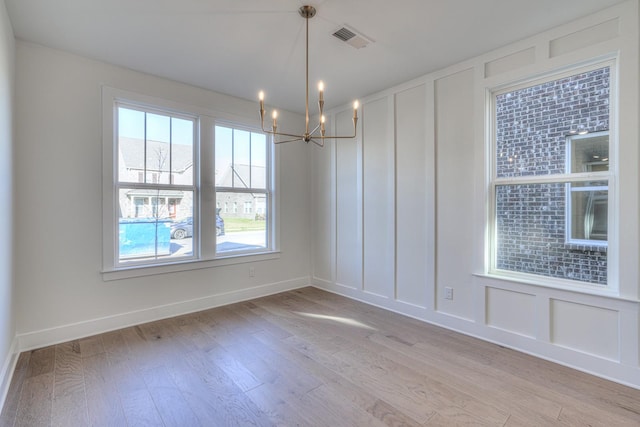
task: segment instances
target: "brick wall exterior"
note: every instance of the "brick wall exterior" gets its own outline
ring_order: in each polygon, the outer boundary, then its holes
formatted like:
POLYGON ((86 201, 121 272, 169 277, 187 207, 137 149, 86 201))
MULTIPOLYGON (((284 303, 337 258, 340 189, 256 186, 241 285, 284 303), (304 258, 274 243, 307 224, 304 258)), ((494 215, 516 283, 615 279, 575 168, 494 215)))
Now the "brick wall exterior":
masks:
MULTIPOLYGON (((496 176, 500 178, 565 173, 567 136, 581 130, 593 132, 609 130, 609 68, 606 67, 496 96, 496 176)), ((578 246, 565 243, 566 184, 557 183, 546 184, 528 184, 499 186, 496 190, 496 222, 497 248, 496 267, 500 269, 606 285, 607 273, 607 247, 578 246)))

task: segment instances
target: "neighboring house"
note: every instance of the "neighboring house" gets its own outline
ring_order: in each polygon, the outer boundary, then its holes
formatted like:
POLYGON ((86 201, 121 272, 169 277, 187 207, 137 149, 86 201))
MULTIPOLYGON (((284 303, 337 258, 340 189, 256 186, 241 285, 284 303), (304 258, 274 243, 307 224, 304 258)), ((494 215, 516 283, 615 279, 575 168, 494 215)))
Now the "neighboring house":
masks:
MULTIPOLYGON (((193 178, 193 149, 192 145, 170 144, 165 142, 146 140, 146 147, 144 140, 135 138, 119 137, 119 177, 121 182, 181 185, 191 185, 193 178)), ((191 216, 193 203, 191 192, 167 189, 163 190, 131 188, 127 190, 122 190, 119 197, 121 218, 181 218, 191 216)))
POLYGON ((266 211, 266 198, 264 193, 242 192, 250 188, 265 189, 267 183, 266 168, 263 166, 240 164, 230 165, 220 171, 216 170, 217 204, 221 217, 233 217, 251 219, 265 219, 266 211), (231 191, 226 191, 222 189, 228 189, 231 191))

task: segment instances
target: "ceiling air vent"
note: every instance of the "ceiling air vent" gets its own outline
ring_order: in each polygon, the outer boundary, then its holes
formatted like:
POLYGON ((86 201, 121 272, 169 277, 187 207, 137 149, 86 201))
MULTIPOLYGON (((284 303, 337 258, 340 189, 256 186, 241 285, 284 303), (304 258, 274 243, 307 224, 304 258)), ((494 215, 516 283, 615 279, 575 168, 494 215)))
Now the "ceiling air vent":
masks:
POLYGON ((333 36, 339 39, 357 49, 364 48, 373 41, 363 35, 358 33, 354 30, 345 26, 344 26, 339 29, 333 33, 333 36))

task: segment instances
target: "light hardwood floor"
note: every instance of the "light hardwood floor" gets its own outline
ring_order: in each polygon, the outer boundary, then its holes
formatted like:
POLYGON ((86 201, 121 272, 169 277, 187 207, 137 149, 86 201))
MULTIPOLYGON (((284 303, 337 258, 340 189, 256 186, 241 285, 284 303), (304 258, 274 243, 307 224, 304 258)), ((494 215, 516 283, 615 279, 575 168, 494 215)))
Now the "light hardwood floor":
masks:
POLYGON ((232 426, 236 425, 335 426, 426 426, 449 425, 540 426, 567 425, 611 426, 640 425, 640 391, 601 379, 539 359, 312 288, 307 288, 111 332, 21 354, 0 421, 1 426, 232 426))

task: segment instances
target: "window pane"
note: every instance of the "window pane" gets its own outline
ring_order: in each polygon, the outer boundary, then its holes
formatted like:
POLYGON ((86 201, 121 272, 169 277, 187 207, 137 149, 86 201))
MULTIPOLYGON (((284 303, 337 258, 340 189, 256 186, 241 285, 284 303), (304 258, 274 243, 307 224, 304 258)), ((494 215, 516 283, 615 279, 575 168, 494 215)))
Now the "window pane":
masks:
POLYGON ((566 165, 566 136, 609 130, 609 68, 606 67, 502 94, 496 96, 496 173, 499 178, 520 176, 545 175, 565 173, 566 165))
POLYGON ((219 187, 233 187, 233 172, 232 168, 233 158, 233 130, 229 128, 219 126, 215 126, 215 185, 219 187))
POLYGON ((251 188, 267 189, 266 173, 267 151, 267 143, 265 134, 251 133, 251 188))
POLYGON ((164 184, 168 184, 170 180, 170 170, 171 148, 169 143, 150 140, 147 140, 146 149, 146 182, 156 184, 160 183, 164 184))
POLYGON ((569 137, 569 141, 571 149, 569 161, 570 165, 569 173, 598 172, 605 172, 609 170, 609 138, 607 133, 602 134, 589 134, 569 137))
POLYGON ((233 183, 233 188, 251 188, 251 159, 250 132, 239 130, 234 130, 234 155, 233 168, 234 172, 233 183))
POLYGON ((147 140, 163 142, 167 143, 171 142, 171 128, 170 117, 152 113, 147 113, 146 116, 147 123, 146 124, 147 135, 146 136, 147 140))
POLYGON ((252 251, 267 248, 267 193, 249 193, 227 192, 218 191, 216 204, 225 208, 220 209, 216 221, 218 235, 217 240, 217 253, 237 251, 252 251))
POLYGON ((571 194, 569 212, 571 234, 570 240, 581 240, 590 243, 587 241, 607 241, 608 217, 608 190, 606 181, 592 182, 587 182, 570 184, 571 194))
POLYGON ((172 149, 171 162, 171 177, 169 183, 179 185, 193 185, 193 168, 194 164, 193 157, 194 125, 194 121, 176 118, 171 118, 171 145, 172 149))
POLYGON ((128 188, 120 188, 119 193, 119 262, 162 259, 174 257, 189 257, 193 255, 192 235, 193 231, 192 219, 193 215, 193 192, 169 190, 148 190, 128 188))
POLYGON ((502 185, 496 187, 496 268, 509 271, 536 274, 548 277, 566 279, 603 285, 607 284, 607 254, 606 247, 570 244, 566 242, 566 202, 567 184, 559 183, 545 184, 502 185))
POLYGON ((118 110, 118 151, 119 155, 118 168, 118 178, 119 182, 144 182, 144 158, 145 112, 119 107, 118 110))

